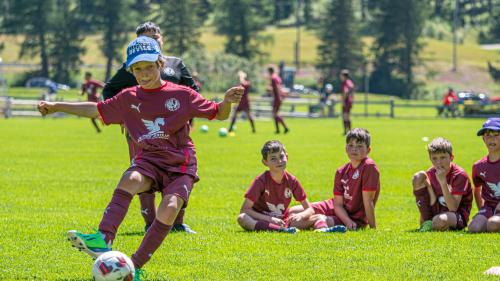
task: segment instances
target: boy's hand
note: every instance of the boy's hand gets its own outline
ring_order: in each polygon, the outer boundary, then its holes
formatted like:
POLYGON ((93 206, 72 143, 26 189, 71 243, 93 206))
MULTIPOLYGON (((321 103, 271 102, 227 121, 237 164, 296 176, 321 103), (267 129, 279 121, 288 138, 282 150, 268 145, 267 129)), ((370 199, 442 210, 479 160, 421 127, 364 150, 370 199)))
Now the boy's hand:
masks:
POLYGON ((272 217, 271 219, 271 223, 278 225, 282 227, 286 227, 284 226, 286 225, 284 221, 278 218, 272 217))
POLYGON ((244 92, 244 88, 241 86, 236 86, 238 87, 233 87, 227 90, 224 97, 224 101, 230 103, 239 103, 242 97, 244 92))
POLYGON ((289 221, 297 222, 301 221, 305 218, 302 215, 298 214, 293 214, 291 215, 290 215, 289 219, 291 220, 289 221))
POLYGON ((441 184, 446 183, 446 170, 444 168, 440 168, 436 167, 436 177, 437 179, 441 184))
POLYGON ((349 229, 352 230, 356 230, 357 228, 357 224, 354 222, 352 222, 347 225, 345 226, 349 229))
POLYGON ((37 107, 39 112, 44 116, 50 114, 57 112, 57 111, 55 108, 55 103, 51 102, 44 101, 40 101, 37 107))

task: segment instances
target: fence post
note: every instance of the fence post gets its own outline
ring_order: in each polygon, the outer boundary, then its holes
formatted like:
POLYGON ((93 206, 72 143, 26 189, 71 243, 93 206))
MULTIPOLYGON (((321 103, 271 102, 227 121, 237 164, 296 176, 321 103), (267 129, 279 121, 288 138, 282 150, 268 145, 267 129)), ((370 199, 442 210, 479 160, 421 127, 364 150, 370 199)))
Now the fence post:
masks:
POLYGON ((391 97, 390 102, 390 117, 393 118, 394 118, 394 108, 395 104, 394 103, 394 98, 391 97))
POLYGON ((11 109, 12 103, 12 97, 7 97, 5 103, 4 116, 6 119, 11 117, 12 115, 11 109))

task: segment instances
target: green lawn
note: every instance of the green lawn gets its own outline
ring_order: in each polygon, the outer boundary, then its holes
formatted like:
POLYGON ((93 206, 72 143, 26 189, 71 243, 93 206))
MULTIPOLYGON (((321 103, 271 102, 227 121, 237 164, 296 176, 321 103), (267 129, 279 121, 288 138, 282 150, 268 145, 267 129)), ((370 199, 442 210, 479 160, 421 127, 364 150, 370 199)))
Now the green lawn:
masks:
MULTIPOLYGON (((198 235, 171 234, 145 267, 150 280, 436 280, 499 280, 482 274, 488 268, 499 264, 500 234, 471 235, 463 231, 440 233, 416 233, 418 215, 411 189, 411 176, 415 171, 428 168, 430 164, 422 137, 444 136, 452 141, 457 163, 470 173, 471 165, 486 153, 481 139, 474 135, 483 120, 425 120, 354 119, 353 125, 368 128, 372 134, 372 156, 381 170, 381 193, 376 209, 378 229, 329 235, 303 231, 295 235, 275 233, 250 233, 242 231, 236 221, 245 190, 256 176, 265 170, 259 158, 261 145, 267 140, 277 138, 285 143, 290 157, 288 168, 302 183, 311 202, 332 196, 332 184, 335 169, 347 161, 339 119, 309 120, 286 119, 292 129, 289 135, 274 135, 272 122, 257 121, 257 134, 251 134, 248 122, 239 122, 236 137, 219 138, 216 133, 219 127, 227 126, 227 122, 197 120, 195 125, 209 124, 209 134, 193 133, 198 155, 201 181, 195 186, 185 220, 197 231, 198 235)), ((92 261, 88 256, 71 248, 65 237, 68 229, 90 231, 97 226, 103 211, 122 172, 127 168, 128 154, 124 138, 117 126, 107 127, 102 134, 96 134, 89 121, 83 118, 41 119, 0 119, 0 168, 0 221, 4 226, 0 231, 0 280, 90 280, 92 261)), ((114 248, 131 256, 143 237, 143 222, 139 212, 138 200, 134 199, 127 217, 119 230, 114 248)))

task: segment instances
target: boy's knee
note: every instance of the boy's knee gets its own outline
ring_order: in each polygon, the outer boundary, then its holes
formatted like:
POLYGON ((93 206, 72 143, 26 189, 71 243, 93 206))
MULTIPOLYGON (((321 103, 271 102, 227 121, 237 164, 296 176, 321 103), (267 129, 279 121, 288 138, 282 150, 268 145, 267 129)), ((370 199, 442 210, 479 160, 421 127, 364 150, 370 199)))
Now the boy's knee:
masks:
POLYGON ((441 215, 436 215, 432 220, 432 228, 435 230, 441 231, 446 230, 449 228, 448 222, 448 218, 446 214, 439 214, 441 215))
POLYGON ((500 232, 500 216, 496 215, 491 217, 490 217, 487 222, 487 227, 486 227, 488 232, 500 232))
POLYGON ((415 173, 412 179, 413 189, 416 190, 421 189, 426 187, 425 182, 426 184, 427 179, 427 175, 424 171, 420 171, 416 173, 415 173))
POLYGON ((244 213, 242 213, 238 215, 237 220, 238 224, 243 225, 246 220, 246 216, 248 216, 244 213))
POLYGON ((244 213, 242 213, 237 217, 237 221, 238 223, 243 229, 248 230, 253 230, 253 228, 251 225, 251 218, 248 214, 244 213))
POLYGON ((484 221, 482 221, 476 217, 477 218, 473 219, 468 228, 468 231, 471 233, 475 233, 484 232, 486 229, 486 225, 484 221))

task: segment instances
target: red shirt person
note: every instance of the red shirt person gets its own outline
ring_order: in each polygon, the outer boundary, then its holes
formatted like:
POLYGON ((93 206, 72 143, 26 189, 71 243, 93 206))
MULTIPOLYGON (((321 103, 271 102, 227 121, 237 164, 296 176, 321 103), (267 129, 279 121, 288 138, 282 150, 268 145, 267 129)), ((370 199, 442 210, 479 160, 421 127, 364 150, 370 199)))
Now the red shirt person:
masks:
POLYGON ((87 101, 94 102, 99 102, 100 100, 100 96, 97 90, 102 88, 104 87, 104 83, 100 81, 93 79, 92 80, 92 75, 90 72, 86 72, 85 75, 85 82, 82 84, 81 89, 82 90, 81 95, 87 94, 87 101))
POLYGON ((268 70, 270 81, 270 86, 271 94, 273 99, 272 104, 272 110, 273 116, 275 123, 275 129, 276 129, 275 133, 280 134, 280 124, 283 126, 285 134, 289 132, 289 128, 286 125, 283 117, 279 115, 279 111, 284 97, 281 87, 282 82, 280 77, 275 73, 273 67, 269 67, 268 70))
POLYGON ((346 134, 351 128, 350 112, 353 104, 355 86, 353 82, 350 78, 349 70, 345 69, 341 71, 340 78, 342 83, 341 84, 342 103, 344 134, 346 134))
POLYGON ((452 88, 449 88, 448 92, 445 95, 443 99, 443 105, 448 107, 455 103, 456 103, 459 101, 458 96, 457 96, 452 88))
POLYGON ((252 130, 253 134, 254 133, 256 132, 255 127, 254 120, 250 110, 250 106, 249 93, 251 87, 251 83, 248 79, 246 73, 242 71, 238 71, 239 80, 240 84, 244 89, 244 93, 241 100, 232 117, 228 132, 232 132, 233 130, 234 124, 235 124, 238 113, 242 111, 245 112, 250 123, 252 130))

